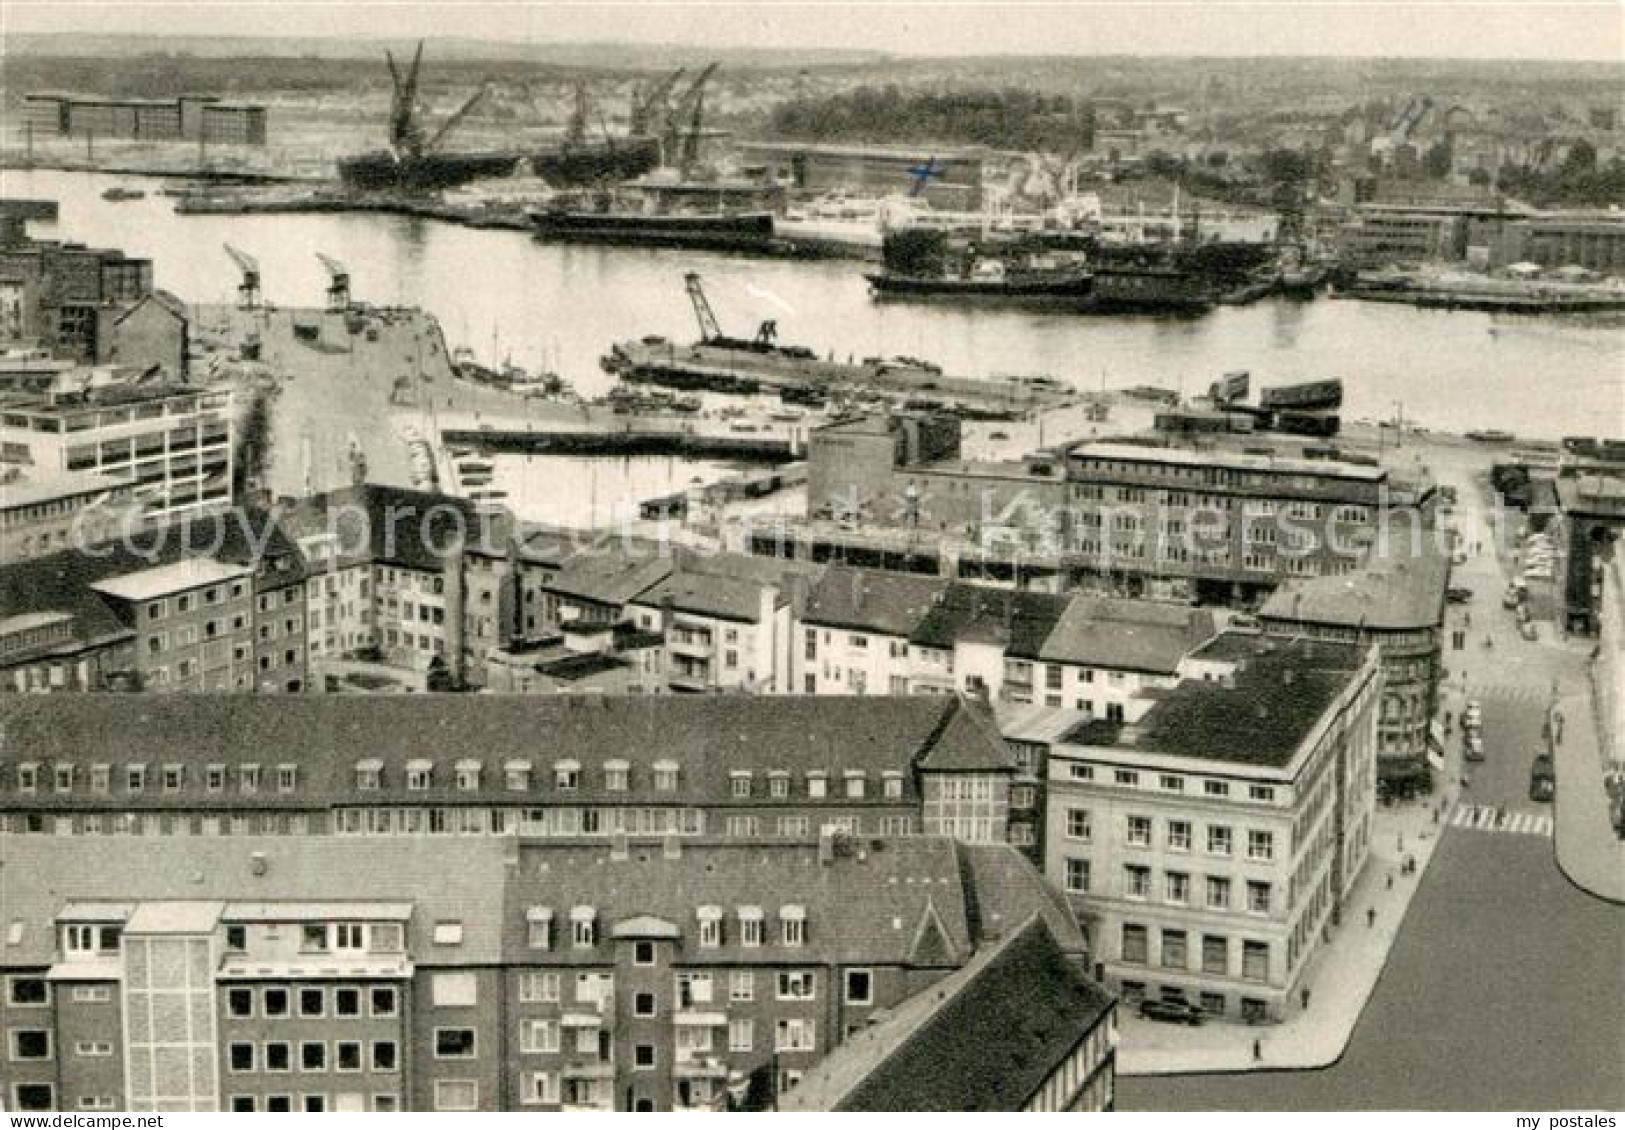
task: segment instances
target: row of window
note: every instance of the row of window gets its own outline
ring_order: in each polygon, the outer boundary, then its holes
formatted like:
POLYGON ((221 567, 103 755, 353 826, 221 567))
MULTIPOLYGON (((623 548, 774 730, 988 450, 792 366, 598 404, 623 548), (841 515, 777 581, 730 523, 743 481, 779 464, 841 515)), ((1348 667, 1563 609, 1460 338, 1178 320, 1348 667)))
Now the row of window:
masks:
POLYGON ((209 606, 217 604, 223 599, 237 600, 245 597, 248 590, 246 581, 236 581, 227 586, 210 586, 197 593, 183 593, 170 598, 159 599, 148 602, 145 607, 147 621, 151 622, 163 619, 172 611, 176 614, 185 614, 200 606, 209 606))
MULTIPOLYGON (((1135 769, 1117 768, 1113 770, 1110 783, 1118 787, 1152 789, 1163 792, 1184 793, 1189 782, 1182 774, 1143 772, 1135 769)), ((1082 762, 1067 762, 1065 777, 1070 780, 1106 783, 1104 777, 1098 776, 1094 764, 1082 762)), ((1232 797, 1231 782, 1205 777, 1202 781, 1202 796, 1223 801, 1232 797)), ((1276 801, 1276 786, 1251 782, 1248 786, 1247 799, 1253 802, 1269 804, 1276 801)))
MULTIPOLYGON (((320 1093, 303 1093, 297 1097, 290 1094, 250 1095, 232 1095, 228 1101, 229 1110, 234 1113, 273 1112, 321 1112, 346 1109, 343 1095, 336 1106, 330 1096, 320 1093)), ((399 1096, 392 1092, 376 1093, 371 1096, 371 1110, 375 1112, 394 1112, 399 1110, 399 1096)), ((354 1109, 362 1110, 366 1096, 356 1095, 354 1109)), ((110 1103, 105 1109, 113 1109, 110 1103)), ((461 1109, 475 1109, 471 1106, 461 1109)))
MULTIPOLYGON (((254 1072, 287 1073, 296 1069, 302 1072, 359 1072, 366 1070, 390 1074, 400 1070, 399 1046, 394 1040, 354 1041, 307 1040, 298 1042, 282 1041, 233 1041, 227 1044, 227 1071, 235 1075, 254 1072)), ((436 1058, 465 1058, 473 1055, 474 1034, 472 1029, 436 1029, 436 1058), (463 1054, 440 1055, 442 1046, 454 1050, 464 1046, 464 1035, 468 1051, 463 1054)))
MULTIPOLYGON (((179 793, 185 788, 193 771, 184 763, 164 763, 152 774, 144 762, 123 765, 119 779, 126 793, 144 793, 153 779, 162 793, 179 793)), ((58 761, 45 768, 38 762, 20 762, 16 768, 17 790, 22 793, 36 793, 47 779, 56 793, 71 793, 81 773, 73 762, 58 761)), ((251 795, 259 792, 265 783, 263 767, 255 762, 236 766, 237 786, 242 794, 251 795)), ((94 793, 107 794, 112 791, 114 768, 110 763, 93 763, 86 771, 89 788, 94 793)), ((280 763, 273 768, 272 782, 278 793, 292 793, 298 788, 299 766, 293 763, 280 763)), ((230 774, 225 763, 214 763, 203 767, 202 780, 206 791, 219 794, 227 789, 230 774)))
MULTIPOLYGON (((1159 947, 1155 963, 1164 969, 1191 970, 1188 932, 1183 929, 1163 928, 1159 932, 1159 947)), ((1198 972, 1218 976, 1231 976, 1231 939, 1223 935, 1201 934, 1198 972)), ((1121 961, 1131 964, 1152 964, 1149 948, 1150 930, 1143 924, 1123 923, 1121 935, 1121 961)), ((1242 939, 1240 978, 1255 981, 1267 981, 1269 974, 1269 946, 1266 942, 1242 939)))
POLYGON ((325 1018, 393 1018, 399 1015, 399 994, 396 986, 372 986, 365 989, 354 986, 304 986, 296 988, 281 986, 249 987, 241 986, 226 989, 226 1016, 235 1019, 325 1018))
MULTIPOLYGON (((1069 806, 1065 811, 1064 835, 1067 840, 1083 843, 1092 843, 1094 830, 1091 809, 1069 806)), ((1275 838, 1273 830, 1246 829, 1246 859, 1255 862, 1269 862, 1275 858, 1275 838)), ((1193 851, 1193 824, 1189 819, 1166 819, 1164 845, 1168 851, 1187 852, 1193 851)), ((1153 842, 1154 822, 1152 817, 1130 814, 1125 817, 1124 842, 1130 846, 1151 847, 1153 842)), ((1207 854, 1223 857, 1232 856, 1234 848, 1233 828, 1228 825, 1209 824, 1205 829, 1205 850, 1207 854)))

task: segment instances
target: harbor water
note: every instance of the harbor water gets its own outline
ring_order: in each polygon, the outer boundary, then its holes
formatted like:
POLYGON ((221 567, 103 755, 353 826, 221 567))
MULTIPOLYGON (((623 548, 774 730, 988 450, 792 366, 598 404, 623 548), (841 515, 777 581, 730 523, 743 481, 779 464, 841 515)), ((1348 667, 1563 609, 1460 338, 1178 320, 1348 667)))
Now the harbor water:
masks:
POLYGON ((179 216, 156 182, 96 173, 0 172, 4 195, 58 199, 60 222, 33 227, 37 234, 108 246, 154 259, 157 283, 189 302, 231 302, 239 274, 221 246, 227 241, 260 259, 266 299, 282 305, 320 305, 328 281, 318 250, 349 265, 355 298, 373 303, 419 305, 438 317, 451 346, 466 345, 483 359, 556 369, 585 395, 599 395, 611 385, 597 361, 615 341, 656 333, 686 343, 698 333, 683 285, 684 271, 699 271, 725 333, 749 337, 764 318, 776 320, 781 340, 839 358, 902 355, 924 358, 962 375, 1047 374, 1083 389, 1154 385, 1194 395, 1227 370, 1250 369, 1254 387, 1342 377, 1346 419, 1404 419, 1438 430, 1501 429, 1532 438, 1625 431, 1625 319, 1618 316, 1536 317, 1433 311, 1350 300, 1268 300, 1245 307, 1222 307, 1200 318, 1104 317, 871 301, 860 262, 759 260, 671 250, 541 245, 522 232, 469 229, 435 221, 371 214, 339 215, 179 216), (145 199, 111 203, 100 194, 117 183, 145 188, 145 199))

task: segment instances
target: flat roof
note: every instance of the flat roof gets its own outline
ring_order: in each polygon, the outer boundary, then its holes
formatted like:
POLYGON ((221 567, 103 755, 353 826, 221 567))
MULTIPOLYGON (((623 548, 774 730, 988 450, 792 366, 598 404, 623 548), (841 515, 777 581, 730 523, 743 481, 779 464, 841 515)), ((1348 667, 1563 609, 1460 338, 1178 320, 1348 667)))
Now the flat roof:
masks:
POLYGON ((1063 737, 1065 744, 1113 748, 1188 758, 1284 769, 1361 664, 1361 649, 1348 644, 1300 640, 1286 642, 1263 640, 1255 656, 1226 681, 1189 679, 1166 691, 1136 724, 1099 720, 1082 723, 1063 737))
POLYGON ((40 480, 24 479, 0 485, 0 511, 80 496, 114 491, 120 488, 133 490, 133 482, 98 472, 84 471, 80 472, 68 472, 40 480))
POLYGON ((1378 482, 1387 478, 1387 468, 1332 460, 1307 459, 1287 456, 1261 455, 1223 450, 1196 450, 1129 443, 1091 441, 1072 447, 1067 454, 1075 458, 1092 458, 1191 466, 1207 466, 1275 473, 1306 474, 1324 478, 1344 478, 1378 482))
POLYGON ((246 566, 225 564, 204 558, 191 558, 169 564, 106 579, 89 586, 96 591, 122 599, 136 601, 151 599, 249 576, 252 571, 246 566))

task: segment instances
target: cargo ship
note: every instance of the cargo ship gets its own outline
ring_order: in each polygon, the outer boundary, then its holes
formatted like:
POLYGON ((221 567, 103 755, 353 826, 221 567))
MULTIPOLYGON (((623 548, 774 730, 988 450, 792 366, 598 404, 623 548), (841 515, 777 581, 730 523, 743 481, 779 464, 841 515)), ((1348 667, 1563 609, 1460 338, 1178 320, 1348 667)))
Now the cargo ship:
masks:
POLYGON ((887 234, 883 251, 884 271, 865 275, 876 299, 920 299, 974 301, 1057 308, 1080 313, 1203 313, 1214 305, 1212 290, 1200 274, 1167 255, 1148 262, 1143 255, 1124 256, 1108 253, 1089 242, 1058 241, 1039 236, 973 241, 951 238, 947 232, 917 228, 887 234))
POLYGON ((764 252, 776 251, 774 220, 770 212, 750 211, 714 213, 646 212, 627 210, 577 210, 566 208, 549 208, 528 212, 537 238, 544 241, 645 245, 764 252))
POLYGON ((524 160, 535 175, 555 187, 575 187, 639 176, 655 167, 659 158, 659 141, 651 138, 627 138, 610 145, 565 146, 530 152, 486 152, 410 154, 384 150, 339 160, 339 175, 348 187, 362 191, 427 193, 461 187, 475 181, 513 176, 524 160))
POLYGON ((430 134, 426 129, 419 110, 419 79, 424 45, 420 40, 409 66, 399 67, 391 52, 385 51, 392 87, 387 148, 338 160, 338 174, 346 186, 357 191, 425 194, 460 187, 476 180, 512 176, 523 160, 529 163, 534 173, 556 187, 581 185, 640 176, 659 162, 661 143, 657 138, 635 132, 625 138, 588 142, 585 133, 587 110, 585 87, 578 87, 576 109, 569 132, 559 144, 537 151, 443 152, 441 145, 485 97, 489 89, 482 85, 430 134))

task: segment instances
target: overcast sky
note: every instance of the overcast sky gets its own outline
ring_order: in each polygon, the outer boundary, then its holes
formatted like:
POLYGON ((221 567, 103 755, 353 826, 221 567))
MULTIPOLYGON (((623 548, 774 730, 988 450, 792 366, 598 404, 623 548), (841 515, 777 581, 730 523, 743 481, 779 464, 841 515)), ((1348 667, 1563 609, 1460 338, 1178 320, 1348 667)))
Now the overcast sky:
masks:
POLYGON ((655 0, 649 3, 457 0, 428 3, 418 0, 210 0, 188 3, 136 0, 0 0, 0 33, 86 31, 105 33, 364 36, 420 36, 785 47, 853 47, 912 54, 1014 54, 1309 55, 1618 60, 1625 69, 1625 0, 1202 0, 1055 0, 1001 3, 897 0, 821 2, 655 0))

